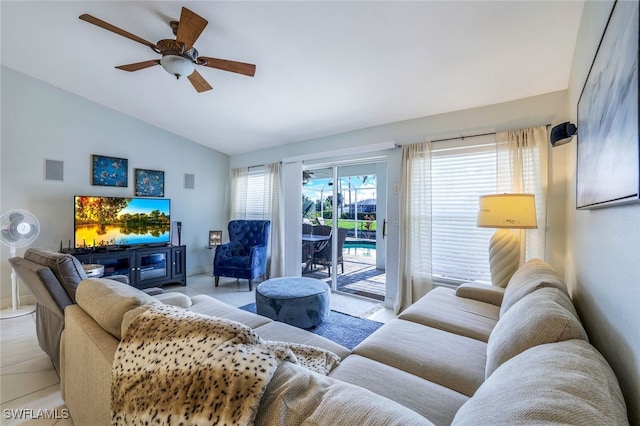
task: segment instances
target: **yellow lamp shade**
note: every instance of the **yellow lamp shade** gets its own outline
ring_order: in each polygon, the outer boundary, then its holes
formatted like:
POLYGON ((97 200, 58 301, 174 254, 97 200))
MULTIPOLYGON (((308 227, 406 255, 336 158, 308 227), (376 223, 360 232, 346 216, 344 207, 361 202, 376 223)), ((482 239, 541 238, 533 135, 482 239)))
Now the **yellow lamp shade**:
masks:
POLYGON ((502 228, 524 229, 537 228, 536 212, 535 205, 535 199, 533 194, 499 194, 495 195, 485 195, 479 197, 479 209, 477 219, 477 227, 502 228))

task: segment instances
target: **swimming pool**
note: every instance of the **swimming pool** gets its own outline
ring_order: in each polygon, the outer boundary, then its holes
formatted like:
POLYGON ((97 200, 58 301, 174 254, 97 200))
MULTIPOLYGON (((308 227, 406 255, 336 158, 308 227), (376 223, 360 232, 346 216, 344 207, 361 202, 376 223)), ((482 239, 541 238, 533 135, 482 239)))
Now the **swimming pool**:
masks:
POLYGON ((345 241, 344 246, 344 248, 365 248, 374 249, 375 251, 376 246, 376 242, 374 241, 368 241, 360 240, 358 241, 345 241))
POLYGON ((376 245, 374 241, 345 241, 343 248, 343 253, 347 255, 352 255, 356 256, 367 257, 375 259, 376 255, 376 245))

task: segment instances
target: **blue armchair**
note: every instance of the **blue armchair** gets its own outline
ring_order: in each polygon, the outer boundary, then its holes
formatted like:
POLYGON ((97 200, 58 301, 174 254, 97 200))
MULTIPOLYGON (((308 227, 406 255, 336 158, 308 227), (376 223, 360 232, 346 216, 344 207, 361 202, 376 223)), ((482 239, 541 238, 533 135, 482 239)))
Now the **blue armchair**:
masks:
POLYGON ((228 223, 229 236, 230 242, 215 247, 214 266, 215 286, 218 287, 220 276, 247 279, 249 283, 249 291, 252 291, 252 280, 259 277, 266 275, 268 243, 270 230, 270 220, 233 220, 228 223))

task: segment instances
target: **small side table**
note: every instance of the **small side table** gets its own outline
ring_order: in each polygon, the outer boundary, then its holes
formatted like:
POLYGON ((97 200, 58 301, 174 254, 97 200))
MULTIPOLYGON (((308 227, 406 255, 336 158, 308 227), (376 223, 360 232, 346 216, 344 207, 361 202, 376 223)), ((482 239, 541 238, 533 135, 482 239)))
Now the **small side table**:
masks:
POLYGON ((83 264, 82 266, 85 272, 89 278, 98 278, 103 276, 104 274, 104 266, 99 264, 83 264))

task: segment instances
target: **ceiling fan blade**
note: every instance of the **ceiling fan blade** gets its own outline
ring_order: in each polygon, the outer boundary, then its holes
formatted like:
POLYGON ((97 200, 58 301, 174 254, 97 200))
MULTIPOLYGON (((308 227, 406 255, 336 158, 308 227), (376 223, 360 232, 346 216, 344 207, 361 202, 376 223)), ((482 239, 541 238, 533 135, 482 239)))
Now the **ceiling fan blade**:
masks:
POLYGON ((191 48, 204 29, 207 25, 208 21, 183 6, 176 36, 176 41, 184 43, 187 50, 191 48))
POLYGON ((192 74, 187 77, 191 83, 196 90, 196 91, 200 93, 212 89, 212 88, 206 80, 195 70, 192 74))
POLYGON ((125 65, 117 66, 115 68, 131 72, 140 70, 148 68, 152 66, 159 65, 160 65, 160 60, 147 60, 149 61, 144 61, 142 62, 129 64, 125 65))
POLYGON ((198 64, 213 68, 236 73, 252 77, 255 75, 256 66, 252 64, 245 63, 221 59, 216 58, 204 57, 200 56, 198 59, 198 64))
POLYGON ((79 16, 79 20, 80 19, 112 32, 147 46, 158 53, 158 49, 156 45, 135 35, 117 27, 99 19, 87 14, 83 14, 79 16))

